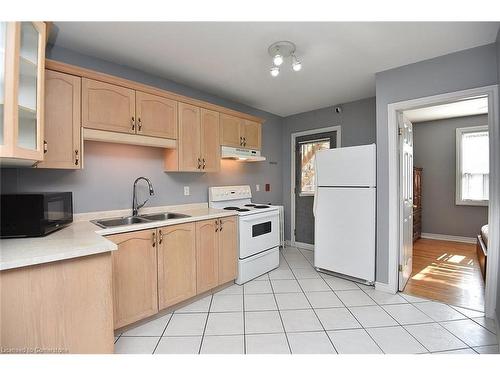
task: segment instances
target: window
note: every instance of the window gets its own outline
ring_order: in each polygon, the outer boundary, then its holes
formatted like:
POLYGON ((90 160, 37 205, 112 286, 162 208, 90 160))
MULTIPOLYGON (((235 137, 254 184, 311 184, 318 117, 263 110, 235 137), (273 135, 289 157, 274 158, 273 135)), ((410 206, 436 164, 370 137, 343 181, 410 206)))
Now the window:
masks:
POLYGON ((301 186, 300 195, 314 195, 315 187, 315 174, 314 165, 315 155, 317 151, 330 148, 330 138, 316 140, 303 142, 300 143, 301 173, 301 186))
POLYGON ((456 205, 488 205, 489 191, 489 147, 488 126, 479 126, 477 127, 460 128, 456 130, 457 163, 456 186, 456 205))

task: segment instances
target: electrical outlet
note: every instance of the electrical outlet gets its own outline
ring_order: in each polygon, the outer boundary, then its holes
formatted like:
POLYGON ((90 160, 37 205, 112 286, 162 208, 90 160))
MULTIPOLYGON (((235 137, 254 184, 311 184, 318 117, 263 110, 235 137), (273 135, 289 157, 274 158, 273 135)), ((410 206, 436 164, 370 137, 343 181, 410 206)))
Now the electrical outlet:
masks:
POLYGON ((260 186, 261 185, 257 184, 255 186, 257 192, 260 191, 260 186))
POLYGON ((184 194, 185 196, 189 196, 190 194, 190 190, 189 186, 184 186, 184 194))
POLYGON ((265 185, 265 191, 268 192, 271 190, 271 187, 269 183, 268 183, 266 184, 265 185))

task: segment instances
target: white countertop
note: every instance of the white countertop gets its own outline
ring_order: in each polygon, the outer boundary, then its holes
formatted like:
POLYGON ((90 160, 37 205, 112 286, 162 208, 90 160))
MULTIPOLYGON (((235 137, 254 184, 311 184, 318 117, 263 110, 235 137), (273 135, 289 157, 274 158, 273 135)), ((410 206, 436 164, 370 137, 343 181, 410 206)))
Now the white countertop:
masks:
MULTIPOLYGON (((150 208, 147 213, 170 211, 189 215, 191 217, 136 224, 105 229, 86 221, 76 221, 69 226, 44 237, 9 239, 0 240, 0 271, 33 265, 86 256, 116 250, 118 246, 102 236, 159 227, 235 215, 234 212, 216 209, 208 208, 206 204, 202 205, 186 205, 184 211, 180 205, 170 210, 166 207, 150 208)), ((105 212, 102 217, 110 217, 105 212)), ((93 214, 93 219, 101 215, 93 214)), ((89 216, 92 214, 84 214, 89 216)))

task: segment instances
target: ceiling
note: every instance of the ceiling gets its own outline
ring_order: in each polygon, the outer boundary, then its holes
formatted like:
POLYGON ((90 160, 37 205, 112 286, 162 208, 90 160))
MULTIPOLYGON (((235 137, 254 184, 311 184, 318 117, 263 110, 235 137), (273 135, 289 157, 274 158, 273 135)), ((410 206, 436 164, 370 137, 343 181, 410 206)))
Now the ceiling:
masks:
POLYGON ((206 22, 56 22, 50 40, 56 45, 113 62, 132 67, 200 89, 209 93, 279 115, 285 116, 376 95, 374 73, 430 58, 494 42, 500 22, 435 22, 422 24, 418 22, 397 23, 393 22, 242 22, 236 23, 206 22), (277 79, 270 76, 271 59, 267 52, 268 45, 280 40, 289 40, 297 44, 297 55, 303 62, 302 72, 292 72, 289 65, 283 66, 277 79))
POLYGON ((410 121, 416 123, 426 121, 431 121, 451 118, 476 115, 484 114, 488 113, 488 97, 482 97, 480 98, 473 98, 457 102, 410 110, 404 112, 404 113, 410 121))

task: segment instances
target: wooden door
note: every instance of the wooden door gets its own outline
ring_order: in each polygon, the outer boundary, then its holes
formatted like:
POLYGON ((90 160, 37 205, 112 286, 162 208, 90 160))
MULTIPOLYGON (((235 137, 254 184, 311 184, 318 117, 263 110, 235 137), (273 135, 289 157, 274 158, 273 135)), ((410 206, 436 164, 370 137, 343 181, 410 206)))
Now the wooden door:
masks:
POLYGON ((242 136, 240 132, 243 122, 243 120, 239 118, 225 114, 220 114, 220 133, 221 145, 235 147, 242 147, 242 136))
POLYGON ((211 110, 201 109, 201 144, 202 170, 205 172, 218 172, 220 169, 220 147, 219 124, 219 113, 211 110))
POLYGON ((261 150, 261 124, 253 121, 245 120, 242 133, 243 141, 243 146, 248 149, 261 150))
POLYGON ((196 252, 197 274, 197 293, 199 294, 204 292, 217 286, 219 281, 218 278, 218 252, 219 246, 218 225, 217 220, 208 220, 196 222, 196 252))
POLYGON ((196 295, 196 236, 195 223, 187 223, 178 225, 169 226, 158 229, 158 287, 159 309, 163 309, 196 295))
POLYGON ((113 293, 114 327, 116 329, 152 315, 158 311, 157 285, 157 268, 156 229, 124 233, 106 237, 118 245, 118 250, 112 252, 113 293))
POLYGON ((412 124, 402 112, 399 116, 400 142, 400 181, 399 185, 400 205, 400 249, 399 272, 399 290, 403 291, 412 272, 413 234, 413 141, 412 124))
POLYGON ((237 275, 237 261, 238 257, 237 252, 237 216, 232 216, 219 219, 221 224, 219 230, 219 285, 236 279, 237 275))
POLYGON ((82 78, 82 126, 86 128, 134 134, 136 133, 135 104, 135 91, 127 88, 85 78, 82 78))
POLYGON ((46 152, 44 156, 44 161, 37 165, 38 168, 77 169, 81 168, 81 78, 76 76, 49 70, 45 70, 45 132, 46 152))
POLYGON ((138 91, 136 91, 137 133, 138 134, 156 137, 175 139, 177 138, 177 102, 166 98, 138 91))
POLYGON ((198 107, 183 103, 179 103, 179 126, 178 143, 179 171, 201 171, 201 166, 200 141, 201 137, 200 126, 200 108, 198 107))

